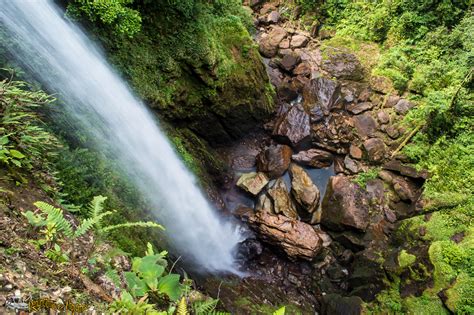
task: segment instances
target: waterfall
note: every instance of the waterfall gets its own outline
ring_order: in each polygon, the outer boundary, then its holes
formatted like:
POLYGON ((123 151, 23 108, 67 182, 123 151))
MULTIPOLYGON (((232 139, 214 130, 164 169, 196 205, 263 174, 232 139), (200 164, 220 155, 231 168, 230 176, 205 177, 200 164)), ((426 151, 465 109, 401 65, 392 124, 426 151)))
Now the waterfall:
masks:
POLYGON ((207 271, 236 272, 233 254, 235 246, 243 239, 242 232, 228 220, 222 220, 199 189, 195 178, 186 168, 160 129, 157 122, 141 101, 135 97, 127 85, 106 61, 102 52, 91 42, 80 28, 64 18, 63 13, 52 0, 0 0, 0 21, 9 36, 15 40, 15 50, 11 52, 51 91, 57 93, 64 104, 64 112, 80 125, 81 130, 89 132, 97 141, 97 150, 111 150, 115 158, 123 170, 152 206, 151 210, 157 221, 165 226, 169 241, 179 254, 207 271))

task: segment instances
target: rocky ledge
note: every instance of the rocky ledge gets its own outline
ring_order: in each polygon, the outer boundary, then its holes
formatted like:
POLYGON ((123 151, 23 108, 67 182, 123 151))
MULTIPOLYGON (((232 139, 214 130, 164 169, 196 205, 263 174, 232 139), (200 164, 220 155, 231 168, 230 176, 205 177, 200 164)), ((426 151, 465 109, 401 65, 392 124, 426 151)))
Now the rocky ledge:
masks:
MULTIPOLYGON (((259 151, 250 157, 257 171, 241 174, 242 170, 234 167, 234 171, 239 172, 238 186, 255 202, 253 208, 245 205, 231 209, 255 231, 257 238, 252 244, 261 241, 273 251, 282 253, 291 261, 309 261, 310 267, 309 275, 299 275, 298 285, 303 285, 314 296, 313 307, 327 314, 358 314, 363 301, 371 301, 386 284, 386 261, 396 260, 397 250, 391 250, 390 243, 397 221, 419 214, 423 203, 421 198, 422 184, 429 174, 416 171, 397 150, 406 136, 401 120, 415 104, 399 95, 384 78, 370 76, 355 54, 337 49, 327 49, 322 54, 319 36, 316 31, 310 33, 297 29, 279 13, 278 2, 251 1, 258 33, 256 38, 269 75, 278 95, 277 106, 274 117, 264 125, 268 138, 257 145, 259 151), (315 185, 308 171, 320 168, 332 168, 335 174, 324 184, 315 185), (350 313, 341 313, 341 309, 350 310, 350 313)), ((262 251, 248 256, 258 262, 262 251)))

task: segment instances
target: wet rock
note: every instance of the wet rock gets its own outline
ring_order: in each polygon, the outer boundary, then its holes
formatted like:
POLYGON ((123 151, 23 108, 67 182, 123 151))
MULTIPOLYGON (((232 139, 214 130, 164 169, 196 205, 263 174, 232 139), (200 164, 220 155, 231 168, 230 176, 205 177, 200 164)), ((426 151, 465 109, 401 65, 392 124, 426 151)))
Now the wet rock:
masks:
POLYGON ((299 153, 292 156, 292 160, 306 166, 317 168, 321 168, 328 167, 332 164, 333 158, 333 154, 329 152, 323 150, 317 149, 311 149, 306 151, 300 151, 299 153))
POLYGON ((321 312, 322 315, 357 315, 362 314, 363 308, 363 300, 356 296, 344 297, 338 294, 328 294, 323 296, 323 300, 321 312))
POLYGON ((255 206, 255 210, 258 212, 263 212, 274 213, 273 204, 273 203, 270 197, 266 193, 261 195, 260 195, 255 206))
POLYGON ((350 53, 346 53, 330 52, 328 58, 322 62, 322 69, 330 74, 337 79, 341 79, 357 81, 363 79, 363 69, 361 63, 355 55, 350 53))
POLYGON ((336 81, 321 77, 319 77, 310 81, 308 88, 303 92, 305 101, 305 105, 310 109, 311 114, 318 114, 320 109, 324 115, 328 115, 330 111, 342 108, 342 99, 340 89, 340 84, 336 81))
POLYGON ((368 225, 369 211, 369 203, 363 190, 362 190, 346 176, 338 175, 330 178, 322 205, 321 224, 334 231, 343 231, 347 228, 352 228, 364 232, 368 225))
POLYGON ((299 35, 294 35, 292 36, 290 46, 293 48, 298 48, 306 46, 309 40, 309 38, 308 37, 304 35, 298 34, 299 35))
POLYGON ((300 56, 293 52, 283 56, 282 60, 280 62, 280 67, 287 72, 291 72, 300 61, 300 56))
POLYGON ((351 145, 349 149, 349 153, 352 158, 360 160, 362 158, 363 154, 362 150, 358 147, 354 145, 351 145))
POLYGON ((239 206, 238 208, 233 211, 233 215, 243 221, 248 221, 248 219, 254 212, 252 208, 247 207, 243 206, 239 206))
POLYGON ((359 296, 366 301, 370 301, 374 299, 377 293, 381 291, 385 287, 386 273, 383 267, 380 263, 380 250, 369 248, 356 254, 352 266, 352 272, 349 278, 349 285, 352 290, 351 294, 359 296))
POLYGON ((295 206, 288 192, 288 189, 283 179, 281 177, 269 185, 268 194, 272 200, 273 204, 273 209, 276 214, 282 214, 290 218, 296 219, 298 216, 295 206))
POLYGON ((274 57, 278 51, 278 47, 281 41, 285 38, 287 34, 285 30, 281 27, 275 26, 267 35, 260 40, 259 46, 259 50, 262 55, 269 58, 274 57))
POLYGON ((280 18, 280 13, 277 11, 274 11, 270 12, 267 18, 267 23, 271 24, 275 24, 279 22, 280 18))
POLYGON ((379 111, 377 114, 377 118, 380 123, 382 124, 386 124, 390 122, 390 117, 386 111, 379 111))
POLYGON ((303 168, 295 164, 291 164, 289 169, 292 182, 291 192, 294 198, 299 205, 304 209, 310 213, 313 213, 317 208, 319 204, 320 196, 320 192, 317 186, 314 184, 309 176, 303 168))
POLYGON ((285 145, 272 145, 267 148, 257 155, 257 171, 266 173, 270 178, 276 178, 284 174, 288 168, 292 155, 292 151, 290 147, 285 145))
POLYGON ((331 152, 339 154, 347 154, 350 143, 352 143, 354 139, 354 123, 352 118, 345 113, 334 113, 327 118, 324 123, 313 124, 312 127, 313 143, 318 147, 331 152))
POLYGON ((369 113, 363 113, 365 114, 358 115, 353 117, 354 125, 356 129, 357 133, 361 139, 364 139, 371 135, 375 133, 377 126, 376 122, 375 121, 369 113))
POLYGON ((260 212, 249 219, 251 225, 257 232, 260 238, 266 242, 278 247, 282 249, 290 258, 311 260, 319 253, 322 248, 323 241, 318 232, 314 230, 312 226, 300 221, 292 219, 282 215, 274 215, 264 212, 260 212))
POLYGON ((378 162, 382 161, 385 155, 386 151, 386 147, 384 143, 381 139, 377 138, 370 138, 364 142, 364 148, 367 153, 368 159, 369 161, 377 163, 378 162))
POLYGON ((364 102, 360 103, 355 103, 348 105, 346 109, 350 112, 357 115, 368 110, 372 109, 374 105, 370 102, 364 102))
POLYGON ((276 123, 273 132, 273 136, 281 138, 286 142, 290 143, 292 146, 296 146, 302 141, 309 138, 311 134, 310 117, 306 112, 301 104, 296 104, 289 109, 276 123))
POLYGON ((238 244, 238 248, 237 250, 236 257, 238 260, 247 261, 252 260, 261 255, 263 251, 263 247, 262 245, 258 240, 254 239, 246 239, 238 244))
POLYGON ((344 165, 347 170, 352 174, 355 174, 359 172, 360 170, 360 166, 358 162, 352 159, 348 156, 346 156, 344 160, 344 165))
POLYGON ((414 104, 405 99, 400 99, 396 104, 394 107, 395 111, 399 114, 401 115, 405 115, 410 109, 414 107, 414 104))
POLYGON ((257 6, 263 3, 265 1, 263 0, 250 0, 249 4, 252 8, 257 6))
POLYGON ((241 175, 237 182, 237 186, 250 193, 255 196, 259 194, 262 189, 266 186, 269 180, 265 174, 260 172, 252 172, 241 175))
POLYGON ((336 174, 343 173, 344 173, 345 168, 344 165, 344 157, 340 156, 338 156, 334 158, 334 171, 336 174))
POLYGON ((397 218, 395 212, 388 208, 384 208, 384 213, 385 217, 388 222, 392 223, 396 222, 397 218))

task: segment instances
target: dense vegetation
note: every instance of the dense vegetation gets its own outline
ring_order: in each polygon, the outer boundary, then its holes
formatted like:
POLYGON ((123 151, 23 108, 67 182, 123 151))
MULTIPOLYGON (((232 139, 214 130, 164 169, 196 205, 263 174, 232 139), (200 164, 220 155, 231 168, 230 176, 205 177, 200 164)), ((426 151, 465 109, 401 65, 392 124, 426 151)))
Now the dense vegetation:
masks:
MULTIPOLYGON (((437 293, 443 289, 446 294, 449 309, 455 313, 466 314, 474 312, 473 240, 474 194, 474 98, 473 94, 474 40, 474 20, 469 1, 413 1, 405 0, 389 1, 297 0, 303 11, 302 19, 310 28, 316 19, 322 30, 335 31, 335 36, 322 44, 328 46, 341 46, 354 51, 369 65, 371 74, 389 78, 394 88, 417 103, 417 107, 405 118, 409 143, 401 151, 420 168, 428 169, 431 175, 424 187, 425 211, 434 212, 430 221, 425 222, 421 216, 406 220, 401 227, 402 238, 409 240, 407 248, 421 242, 429 242, 429 258, 434 267, 434 286, 426 289, 420 297, 400 297, 400 279, 395 275, 390 290, 380 295, 377 303, 372 306, 375 313, 384 311, 440 314, 445 313, 437 293), (462 242, 456 243, 450 238, 460 232, 464 237, 462 242), (416 235, 421 227, 426 229, 426 235, 419 239, 416 235)), ((407 253, 399 260, 406 262, 405 269, 416 262, 407 253)), ((416 274, 411 281, 416 281, 416 274)))

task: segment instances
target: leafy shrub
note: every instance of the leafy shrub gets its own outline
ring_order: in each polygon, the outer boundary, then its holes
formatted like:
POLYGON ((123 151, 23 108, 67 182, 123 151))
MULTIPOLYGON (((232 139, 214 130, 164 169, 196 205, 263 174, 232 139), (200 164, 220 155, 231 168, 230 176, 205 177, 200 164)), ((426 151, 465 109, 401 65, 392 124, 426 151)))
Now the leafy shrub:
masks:
POLYGON ((51 133, 46 130, 42 121, 38 113, 38 109, 53 102, 54 98, 41 91, 31 91, 29 85, 22 81, 4 80, 0 82, 0 163, 10 167, 14 167, 22 169, 31 169, 46 170, 50 167, 49 158, 55 154, 59 146, 59 142, 51 133))

